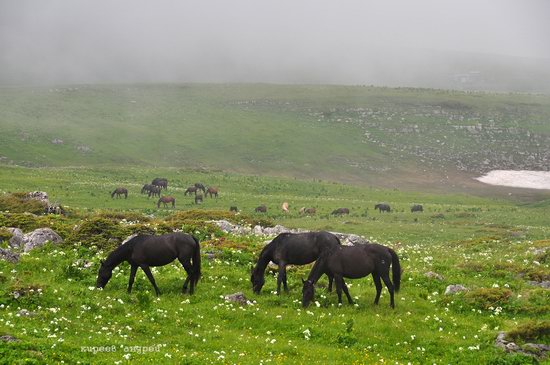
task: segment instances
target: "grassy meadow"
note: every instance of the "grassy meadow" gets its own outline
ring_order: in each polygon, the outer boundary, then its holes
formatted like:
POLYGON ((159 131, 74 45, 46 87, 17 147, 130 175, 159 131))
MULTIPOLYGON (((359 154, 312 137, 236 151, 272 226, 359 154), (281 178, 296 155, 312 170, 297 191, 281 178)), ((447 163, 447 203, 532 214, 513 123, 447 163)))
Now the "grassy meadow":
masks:
POLYGON ((528 352, 527 342, 550 343, 550 292, 529 282, 550 281, 550 194, 546 191, 490 187, 471 179, 493 167, 534 169, 548 159, 550 100, 542 95, 463 93, 450 91, 329 86, 238 85, 85 85, 50 88, 0 88, 0 248, 6 249, 11 235, 5 227, 20 227, 25 233, 41 227, 52 227, 65 241, 59 245, 49 244, 20 256, 18 264, 0 260, 0 336, 14 336, 18 341, 0 343, 0 364, 117 364, 130 363, 231 364, 526 364, 549 363, 548 359, 506 353, 493 345, 499 331, 506 331, 528 352), (269 236, 226 234, 208 220, 223 219, 243 225, 281 225, 294 228, 352 233, 396 249, 404 272, 394 311, 385 288, 379 306, 374 306, 375 289, 371 278, 347 281, 356 304, 338 307, 336 294, 325 292, 326 279, 321 279, 313 306, 301 308, 301 278, 306 278, 312 265, 288 268, 289 294, 275 295, 276 273, 270 268, 261 295, 251 293, 250 269, 269 236), (132 295, 126 293, 130 266, 121 264, 104 290, 94 289, 99 262, 131 233, 163 233, 175 230, 192 233, 201 240, 203 276, 193 296, 179 294, 185 271, 175 263, 152 270, 162 294, 158 299, 143 272, 138 271, 132 295), (46 190, 50 199, 66 208, 66 216, 30 214, 13 193, 46 190), (169 179, 168 195, 176 197, 176 208, 156 208, 156 199, 140 194, 141 187, 157 176, 169 179), (197 205, 183 191, 196 182, 218 187, 221 195, 197 205), (247 306, 226 302, 223 296, 241 291, 250 300, 247 306), (450 284, 463 284, 469 291, 449 296, 443 293, 450 284), (109 193, 121 185, 129 190, 128 198, 112 199, 109 193), (381 201, 390 204, 393 212, 380 214, 373 206, 381 201), (349 216, 334 217, 330 213, 340 207, 350 208, 349 216), (316 207, 314 216, 299 215, 300 207, 316 207), (424 213, 410 213, 411 204, 423 204, 424 213), (267 214, 254 213, 255 206, 267 205, 267 214), (280 204, 287 201, 291 212, 283 214, 280 204), (426 277, 429 271, 442 275, 440 279, 426 277), (239 214, 229 213, 229 206, 238 206, 239 214))

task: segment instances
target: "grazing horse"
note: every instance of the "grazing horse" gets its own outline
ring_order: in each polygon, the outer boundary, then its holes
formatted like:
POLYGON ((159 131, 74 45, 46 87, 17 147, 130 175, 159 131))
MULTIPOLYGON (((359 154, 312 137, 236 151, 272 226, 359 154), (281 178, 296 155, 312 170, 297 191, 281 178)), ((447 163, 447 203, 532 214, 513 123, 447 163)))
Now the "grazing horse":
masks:
MULTIPOLYGON (((328 232, 322 231, 317 232, 297 233, 282 233, 265 246, 261 252, 256 265, 252 270, 251 275, 252 288, 255 293, 259 294, 265 282, 264 276, 267 265, 271 261, 278 265, 277 293, 279 295, 282 283, 285 291, 288 291, 286 271, 286 266, 290 264, 295 265, 303 265, 308 264, 316 260, 323 253, 340 246, 340 240, 334 235, 328 232)), ((329 292, 332 288, 332 275, 328 275, 329 279, 329 292)))
POLYGON ((379 213, 386 212, 391 212, 390 205, 383 203, 378 203, 380 204, 376 204, 374 208, 375 210, 378 209, 379 211, 379 213))
POLYGON ((419 204, 416 204, 411 206, 411 213, 418 212, 423 212, 423 206, 419 204))
POLYGON ((182 293, 186 293, 188 284, 190 282, 190 288, 189 293, 192 294, 201 274, 201 262, 199 241, 193 236, 183 233, 171 233, 159 236, 147 235, 137 235, 111 252, 105 261, 101 263, 96 283, 96 288, 104 288, 110 279, 114 268, 126 260, 130 264, 131 269, 128 287, 128 293, 131 293, 132 288, 138 267, 142 268, 155 290, 157 297, 160 293, 149 267, 163 266, 169 264, 177 258, 187 273, 187 277, 183 284, 182 293))
POLYGON ((267 208, 264 203, 263 205, 262 203, 262 205, 255 208, 255 212, 267 213, 265 212, 267 212, 267 208))
POLYGON ((188 187, 184 193, 184 196, 191 195, 193 192, 196 196, 198 188, 194 186, 189 186, 191 187, 188 187))
POLYGON ((118 199, 121 195, 124 195, 126 200, 128 195, 128 191, 127 189, 122 187, 118 187, 111 193, 111 197, 114 198, 115 194, 118 199))
POLYGON ((335 210, 330 214, 335 215, 340 215, 349 214, 349 209, 347 208, 339 208, 335 210))
POLYGON ((238 211, 238 210, 237 206, 231 206, 229 209, 230 212, 233 212, 237 213, 238 211))
POLYGON ((302 279, 303 283, 303 294, 302 305, 306 308, 314 298, 314 285, 321 276, 325 274, 333 276, 335 280, 339 304, 342 304, 342 290, 343 290, 350 304, 354 304, 343 278, 351 278, 349 279, 361 278, 372 274, 376 289, 376 295, 374 304, 378 304, 382 288, 381 279, 383 280, 390 294, 390 305, 394 309, 394 292, 398 292, 400 288, 401 273, 401 269, 398 256, 391 248, 377 244, 361 244, 354 246, 341 246, 333 249, 322 254, 320 258, 315 263, 306 281, 302 279), (390 267, 390 263, 392 267, 392 274, 394 283, 393 285, 389 277, 390 267))
POLYGON ((203 201, 203 195, 201 194, 196 194, 195 197, 195 204, 199 204, 199 200, 201 204, 203 201))
POLYGON ((141 192, 141 194, 148 194, 150 190, 150 189, 154 186, 150 184, 146 184, 142 187, 141 192))
POLYGON ((149 199, 151 196, 158 196, 160 199, 161 191, 161 187, 157 186, 151 185, 149 189, 148 195, 149 199))
POLYGON ((151 185, 157 186, 166 190, 167 190, 168 182, 169 181, 165 178, 156 178, 152 181, 151 185))
POLYGON ((202 190, 204 194, 206 194, 206 190, 205 186, 201 183, 195 183, 194 186, 197 190, 202 190))
POLYGON ((300 214, 312 215, 316 214, 316 208, 307 208, 303 207, 305 208, 300 209, 300 214))
POLYGON ((210 194, 211 199, 214 195, 217 199, 218 197, 218 188, 216 187, 208 187, 205 194, 205 198, 210 194))
POLYGON ((163 203, 165 208, 166 208, 168 203, 172 203, 172 207, 175 207, 175 198, 171 196, 164 196, 160 198, 157 203, 157 207, 160 208, 160 204, 163 203))
POLYGON ((288 213, 289 211, 289 206, 288 202, 283 202, 282 206, 281 207, 281 208, 284 213, 288 213))

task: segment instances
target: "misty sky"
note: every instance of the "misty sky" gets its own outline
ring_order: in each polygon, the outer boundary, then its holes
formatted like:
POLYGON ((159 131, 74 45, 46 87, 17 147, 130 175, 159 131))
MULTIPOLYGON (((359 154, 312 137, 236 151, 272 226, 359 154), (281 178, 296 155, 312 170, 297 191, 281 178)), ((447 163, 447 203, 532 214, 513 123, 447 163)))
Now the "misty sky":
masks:
POLYGON ((550 0, 456 0, 374 1, 226 0, 214 1, 64 0, 0 0, 0 85, 89 83, 100 82, 242 82, 383 84, 410 83, 414 74, 423 75, 431 69, 442 69, 457 57, 468 61, 469 53, 530 58, 543 65, 550 59, 550 0))

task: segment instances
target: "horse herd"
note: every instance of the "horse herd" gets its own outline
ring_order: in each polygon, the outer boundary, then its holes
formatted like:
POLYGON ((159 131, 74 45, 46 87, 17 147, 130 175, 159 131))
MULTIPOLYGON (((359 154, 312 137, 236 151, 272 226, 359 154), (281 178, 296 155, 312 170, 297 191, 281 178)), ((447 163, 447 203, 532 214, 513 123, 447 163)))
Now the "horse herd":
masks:
MULTIPOLYGON (((306 308, 315 298, 315 285, 322 275, 327 275, 329 280, 328 291, 332 291, 333 280, 336 285, 338 303, 342 304, 342 291, 351 305, 353 302, 344 278, 355 279, 372 275, 376 289, 375 304, 379 302, 383 281, 390 293, 390 307, 395 308, 394 293, 399 291, 401 278, 401 268, 398 256, 391 248, 377 244, 362 244, 354 246, 343 246, 337 236, 325 231, 301 233, 281 233, 264 247, 259 256, 255 266, 251 270, 250 280, 254 294, 259 294, 265 283, 265 272, 269 263, 273 262, 278 266, 277 287, 277 294, 280 294, 281 286, 288 293, 286 266, 291 265, 304 265, 315 262, 306 281, 302 278, 302 305, 306 308), (390 266, 393 281, 390 278, 390 266)), ((182 293, 193 293, 201 275, 201 266, 200 245, 198 239, 188 234, 178 232, 158 236, 150 235, 137 235, 111 252, 101 264, 96 283, 96 288, 104 288, 110 279, 114 268, 126 260, 131 266, 127 293, 131 292, 138 267, 142 269, 154 288, 157 296, 161 294, 149 267, 164 266, 177 259, 187 274, 182 286, 182 293)))
MULTIPOLYGON (((174 209, 176 200, 172 195, 161 196, 161 192, 168 189, 168 180, 165 178, 154 178, 150 184, 145 184, 141 189, 141 194, 147 194, 149 198, 154 197, 158 197, 157 208, 159 208, 162 203, 165 208, 170 204, 174 209)), ((203 195, 205 199, 209 194, 211 198, 218 197, 218 187, 206 187, 201 183, 196 183, 192 186, 188 187, 184 193, 184 196, 195 194, 195 204, 203 203, 203 195)), ((116 196, 118 198, 123 197, 128 198, 128 190, 123 187, 117 187, 111 194, 112 199, 116 196)))

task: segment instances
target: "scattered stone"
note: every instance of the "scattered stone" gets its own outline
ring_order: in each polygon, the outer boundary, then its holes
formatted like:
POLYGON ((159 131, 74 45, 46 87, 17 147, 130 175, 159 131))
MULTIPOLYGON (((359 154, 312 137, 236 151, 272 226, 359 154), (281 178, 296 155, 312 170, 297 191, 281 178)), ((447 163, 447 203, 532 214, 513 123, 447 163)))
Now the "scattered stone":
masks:
POLYGON ((17 263, 19 260, 19 255, 18 253, 10 252, 12 251, 6 249, 0 248, 0 259, 13 263, 17 263))
POLYGON ((64 143, 64 141, 63 140, 59 138, 56 138, 52 140, 51 143, 54 144, 59 145, 64 143))
POLYGON ((212 260, 216 258, 216 257, 215 253, 211 252, 206 252, 205 255, 208 260, 212 260))
POLYGON ((540 282, 534 281, 529 281, 527 282, 531 285, 540 287, 546 289, 550 289, 550 281, 544 281, 540 282))
POLYGON ((455 294, 461 292, 467 291, 468 289, 462 285, 460 284, 454 284, 456 285, 451 285, 447 286, 444 294, 446 295, 450 295, 455 294))
POLYGON ((63 240, 56 232, 49 228, 39 228, 23 236, 24 250, 26 252, 28 252, 35 248, 43 245, 47 242, 55 243, 55 244, 63 242, 63 240))
POLYGON ((435 279, 441 281, 445 280, 443 279, 445 278, 441 275, 437 273, 430 271, 424 274, 427 278, 431 279, 435 279))
POLYGON ((35 315, 35 313, 27 310, 28 309, 22 309, 17 312, 17 316, 26 317, 35 315))
POLYGON ((92 149, 88 146, 84 145, 80 145, 75 148, 80 152, 84 153, 88 153, 92 151, 92 149))
POLYGON ((550 345, 542 344, 527 343, 520 347, 515 343, 506 339, 506 333, 501 331, 498 334, 495 341, 495 346, 507 352, 511 352, 520 353, 524 355, 541 358, 545 358, 550 351, 550 345))
POLYGON ((227 301, 234 302, 238 303, 242 305, 246 305, 249 302, 242 292, 238 292, 236 293, 228 295, 227 295, 223 298, 227 301))
POLYGON ((0 341, 7 342, 15 342, 19 341, 18 339, 10 335, 4 335, 0 336, 0 341))
POLYGON ((9 240, 9 246, 13 248, 18 249, 22 247, 23 243, 23 234, 22 229, 10 227, 6 229, 12 234, 12 236, 9 240))
POLYGON ((30 192, 27 194, 30 199, 38 200, 46 205, 49 205, 49 200, 48 195, 46 192, 40 191, 33 191, 35 192, 30 192))

